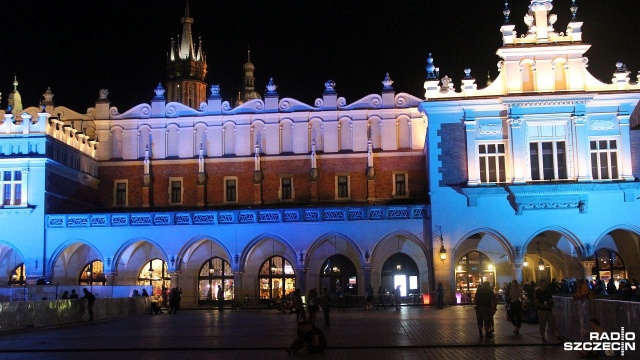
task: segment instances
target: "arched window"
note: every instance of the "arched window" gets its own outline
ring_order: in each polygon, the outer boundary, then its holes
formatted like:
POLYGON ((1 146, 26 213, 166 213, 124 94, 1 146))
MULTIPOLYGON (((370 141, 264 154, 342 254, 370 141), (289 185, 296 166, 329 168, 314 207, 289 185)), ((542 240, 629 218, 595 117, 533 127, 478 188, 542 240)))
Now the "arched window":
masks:
POLYGON ((336 254, 327 259, 322 265, 320 272, 320 288, 322 289, 327 288, 331 294, 335 293, 339 287, 345 295, 358 295, 357 278, 357 271, 352 261, 343 255, 336 254))
POLYGON ((382 286, 392 294, 394 290, 399 285, 401 286, 400 290, 403 297, 408 295, 415 296, 420 295, 419 280, 419 272, 416 263, 408 255, 401 253, 396 253, 386 260, 382 269, 382 286))
POLYGON ((474 294, 480 284, 481 284, 485 281, 490 281, 492 289, 495 285, 495 268, 488 257, 482 253, 477 251, 471 251, 462 256, 462 257, 458 262, 456 268, 456 279, 458 291, 466 293, 469 292, 474 294))
POLYGON ((152 285, 152 292, 151 296, 160 295, 170 287, 170 278, 168 271, 167 263, 160 259, 152 259, 141 268, 138 277, 137 285, 152 285))
POLYGON ((221 286, 223 290, 225 300, 233 300, 234 296, 234 279, 232 270, 229 263, 220 257, 213 257, 206 261, 200 270, 198 278, 199 284, 199 293, 198 304, 213 304, 217 298, 218 286, 221 286))
POLYGON ((80 274, 78 282, 79 285, 106 285, 106 280, 104 272, 103 262, 98 260, 94 260, 85 266, 80 274))
POLYGON ((283 257, 279 256, 274 256, 263 263, 259 274, 260 298, 267 299, 275 299, 294 291, 295 289, 295 274, 294 269, 290 262, 283 257))
POLYGON ((617 252, 606 248, 601 248, 594 253, 595 261, 596 265, 593 269, 592 275, 595 275, 597 279, 600 279, 604 281, 606 286, 611 279, 613 279, 617 289, 620 280, 626 278, 626 269, 623 261, 617 252))
POLYGON ((22 264, 18 265, 12 272, 8 282, 9 285, 25 285, 26 278, 25 277, 25 266, 23 262, 22 264))

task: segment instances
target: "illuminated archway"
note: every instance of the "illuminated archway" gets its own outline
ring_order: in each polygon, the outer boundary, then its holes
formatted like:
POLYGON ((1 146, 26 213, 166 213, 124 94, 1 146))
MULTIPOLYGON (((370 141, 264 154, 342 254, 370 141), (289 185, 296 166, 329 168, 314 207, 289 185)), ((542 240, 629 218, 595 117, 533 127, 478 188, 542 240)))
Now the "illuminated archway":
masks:
POLYGON ((487 256, 481 252, 477 251, 470 251, 463 255, 457 262, 455 271, 456 281, 456 287, 459 292, 474 294, 479 286, 486 281, 490 283, 492 288, 496 286, 496 275, 495 266, 487 256))
POLYGON ((600 248, 594 253, 595 265, 592 273, 593 277, 589 280, 603 280, 606 286, 610 280, 613 280, 618 290, 619 286, 619 281, 626 278, 626 268, 624 262, 620 256, 616 251, 606 248, 600 248))
POLYGON ((152 285, 152 296, 156 295, 161 296, 163 292, 170 288, 170 277, 168 271, 167 262, 157 258, 151 260, 144 265, 143 265, 138 274, 137 285, 152 285))
POLYGON ((341 288, 344 294, 349 295, 358 295, 357 278, 357 271, 352 261, 344 255, 337 254, 328 258, 322 265, 320 271, 320 288, 322 289, 327 288, 331 294, 335 293, 338 288, 341 288))
POLYGON ((384 288, 392 294, 394 290, 399 284, 401 286, 400 290, 403 297, 408 295, 412 296, 416 296, 420 294, 420 283, 418 267, 413 259, 404 253, 396 253, 386 260, 382 268, 381 279, 381 283, 384 288))
POLYGON ((78 285, 91 285, 89 286, 98 285, 106 285, 106 278, 104 272, 104 266, 101 260, 95 260, 88 263, 83 269, 80 273, 78 281, 78 285))

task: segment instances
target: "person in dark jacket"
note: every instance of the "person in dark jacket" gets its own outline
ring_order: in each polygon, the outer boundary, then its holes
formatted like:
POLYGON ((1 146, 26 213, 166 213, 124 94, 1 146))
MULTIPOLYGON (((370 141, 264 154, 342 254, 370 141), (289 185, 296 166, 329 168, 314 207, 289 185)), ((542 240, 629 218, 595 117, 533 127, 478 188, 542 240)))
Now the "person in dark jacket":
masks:
POLYGON ((89 321, 93 321, 94 319, 93 308, 96 298, 87 288, 83 289, 84 294, 83 299, 87 299, 88 305, 87 309, 90 317, 89 321))
POLYGON ((493 309, 496 307, 497 303, 489 282, 484 282, 478 289, 475 295, 476 315, 478 329, 480 338, 483 337, 483 327, 484 325, 485 334, 484 336, 491 337, 493 336, 491 330, 493 323, 493 309))

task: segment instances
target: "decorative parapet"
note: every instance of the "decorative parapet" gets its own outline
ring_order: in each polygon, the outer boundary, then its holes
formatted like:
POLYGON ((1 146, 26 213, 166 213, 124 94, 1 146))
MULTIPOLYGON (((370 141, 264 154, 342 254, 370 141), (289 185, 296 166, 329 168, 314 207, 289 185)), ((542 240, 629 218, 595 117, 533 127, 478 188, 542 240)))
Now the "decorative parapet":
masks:
POLYGON ((100 227, 137 226, 192 225, 209 225, 301 222, 348 221, 387 220, 430 219, 430 208, 425 205, 415 205, 413 206, 380 206, 313 208, 258 210, 234 210, 182 212, 135 213, 103 214, 81 214, 47 215, 45 225, 49 228, 100 227))

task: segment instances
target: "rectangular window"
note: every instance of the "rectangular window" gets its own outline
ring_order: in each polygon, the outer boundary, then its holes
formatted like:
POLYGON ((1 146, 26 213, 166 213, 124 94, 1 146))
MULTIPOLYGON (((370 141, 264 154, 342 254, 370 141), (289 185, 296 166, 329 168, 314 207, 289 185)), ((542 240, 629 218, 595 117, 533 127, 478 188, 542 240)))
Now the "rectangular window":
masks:
POLYGON ((530 149, 530 154, 531 180, 560 180, 567 179, 566 154, 566 144, 564 140, 562 141, 534 141, 529 143, 530 149))
POLYGON ((236 202, 237 200, 237 179, 235 178, 225 178, 225 202, 236 202))
POLYGON ((281 178, 281 200, 291 200, 293 199, 292 190, 292 178, 288 177, 285 177, 281 178))
POLYGON ((18 170, 11 171, 2 171, 0 179, 0 190, 2 193, 1 197, 3 205, 22 205, 22 171, 18 170))
POLYGON ((183 203, 183 179, 180 177, 169 177, 169 204, 178 205, 183 203))
POLYGON ((393 196, 396 197, 404 197, 408 196, 407 189, 408 188, 407 183, 407 174, 405 173, 395 173, 393 174, 394 186, 394 191, 393 196))
POLYGON ((115 205, 118 206, 124 206, 128 205, 127 192, 127 181, 116 181, 115 184, 115 205))
POLYGON ((590 145, 591 161, 592 175, 593 179, 601 180, 612 179, 618 179, 617 152, 617 144, 616 140, 591 140, 590 145))
POLYGON ((506 182, 506 177, 505 144, 480 144, 478 149, 479 159, 480 181, 483 183, 495 183, 506 182))
POLYGON ((349 177, 347 176, 337 176, 337 198, 342 199, 348 199, 349 197, 349 177))

